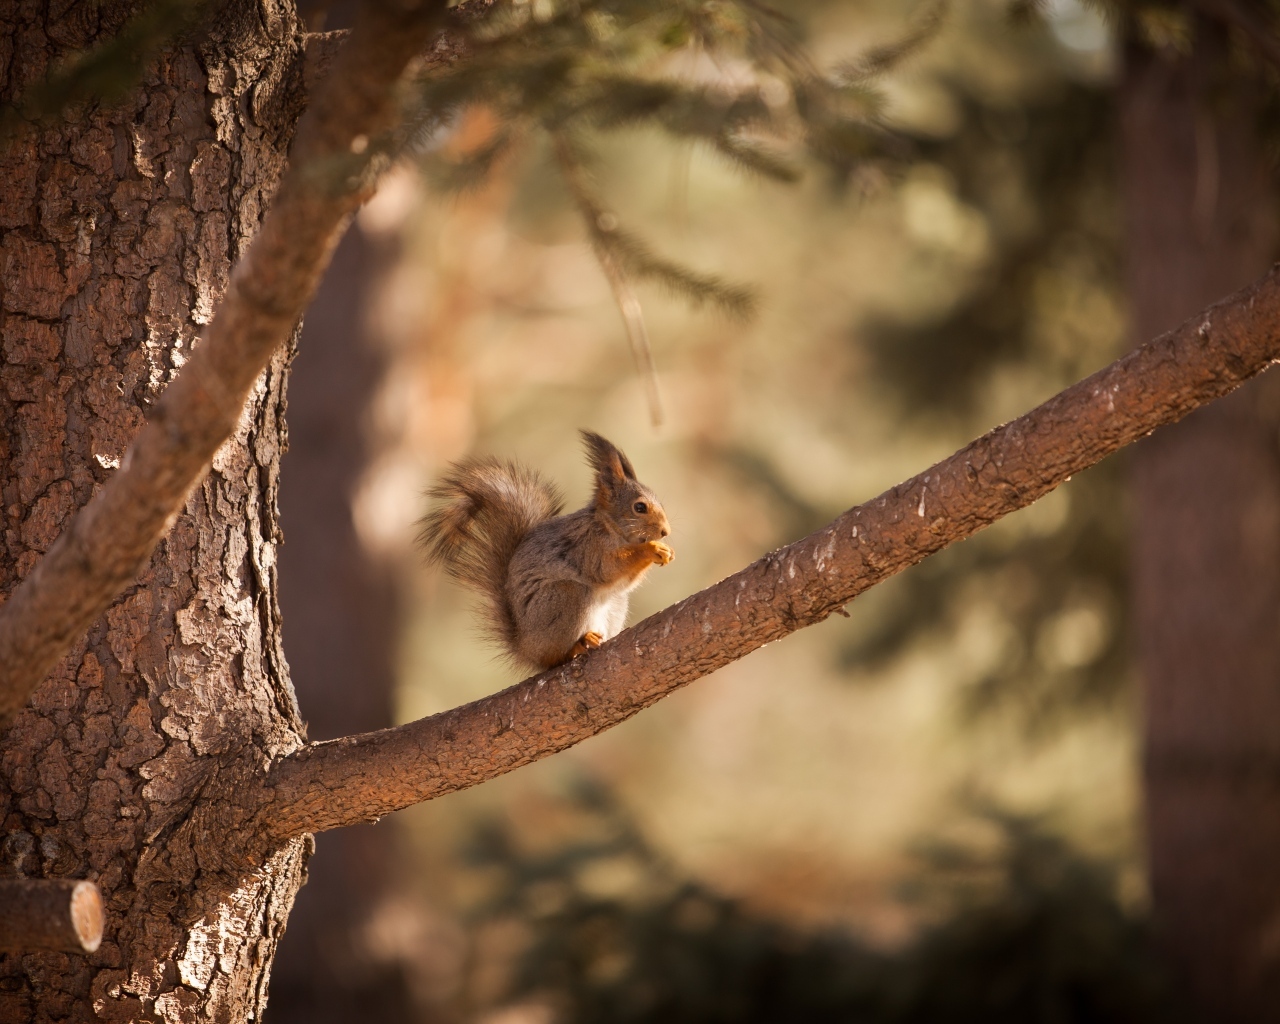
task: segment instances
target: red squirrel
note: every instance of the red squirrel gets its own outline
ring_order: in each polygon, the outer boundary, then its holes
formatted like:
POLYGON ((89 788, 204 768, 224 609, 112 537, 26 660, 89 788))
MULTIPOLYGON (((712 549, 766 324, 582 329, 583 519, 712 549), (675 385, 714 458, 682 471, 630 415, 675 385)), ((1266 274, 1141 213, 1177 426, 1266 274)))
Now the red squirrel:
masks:
POLYGON ((450 578, 480 593, 485 601, 486 633, 518 663, 541 670, 563 663, 615 636, 625 625, 630 593, 642 580, 651 566, 669 564, 675 553, 662 539, 671 533, 666 513, 654 493, 637 479, 632 463, 620 449, 598 434, 582 431, 585 450, 596 475, 593 499, 581 510, 562 515, 563 500, 556 488, 531 468, 494 458, 472 458, 453 464, 429 494, 435 505, 421 523, 421 538, 430 561, 442 564, 450 578))

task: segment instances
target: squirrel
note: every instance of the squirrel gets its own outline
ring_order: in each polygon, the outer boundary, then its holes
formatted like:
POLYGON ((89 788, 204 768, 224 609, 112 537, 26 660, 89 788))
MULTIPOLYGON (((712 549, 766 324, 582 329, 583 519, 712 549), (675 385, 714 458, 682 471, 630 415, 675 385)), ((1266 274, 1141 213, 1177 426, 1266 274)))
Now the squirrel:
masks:
POLYGON ((538 669, 551 668, 580 655, 616 635, 625 625, 630 591, 640 583, 651 566, 669 564, 675 553, 661 540, 671 534, 668 519, 656 495, 638 480, 628 456, 601 435, 580 431, 596 479, 592 500, 582 509, 562 516, 563 499, 556 487, 525 465, 493 458, 471 458, 452 464, 443 479, 427 493, 435 505, 422 521, 420 538, 430 562, 441 564, 452 579, 480 593, 485 603, 485 634, 504 648, 514 662, 538 669))

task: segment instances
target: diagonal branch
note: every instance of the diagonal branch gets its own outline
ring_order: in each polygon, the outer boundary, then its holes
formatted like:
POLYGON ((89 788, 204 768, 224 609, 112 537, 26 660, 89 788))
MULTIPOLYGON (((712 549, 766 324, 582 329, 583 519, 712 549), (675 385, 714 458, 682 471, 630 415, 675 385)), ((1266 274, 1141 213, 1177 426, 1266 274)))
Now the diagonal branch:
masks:
POLYGON ((410 61, 424 50, 445 0, 396 0, 368 4, 301 125, 290 166, 256 238, 235 271, 215 318, 190 361, 166 391, 114 477, 77 515, 49 552, 0 609, 0 724, 19 709, 71 646, 134 579, 204 473, 219 446, 233 433, 254 381, 302 315, 350 215, 370 195, 377 173, 388 160, 379 141, 389 135, 398 117, 396 87, 410 61))
POLYGON ((672 691, 802 627, 822 621, 868 588, 1041 497, 1075 474, 1154 430, 1231 391, 1280 357, 1280 271, 1278 267, 1265 278, 1005 425, 995 429, 932 468, 839 517, 827 527, 648 619, 586 656, 478 701, 401 727, 309 745, 277 762, 266 778, 253 828, 256 840, 266 842, 366 821, 421 801, 472 786, 569 747, 625 720, 672 691))

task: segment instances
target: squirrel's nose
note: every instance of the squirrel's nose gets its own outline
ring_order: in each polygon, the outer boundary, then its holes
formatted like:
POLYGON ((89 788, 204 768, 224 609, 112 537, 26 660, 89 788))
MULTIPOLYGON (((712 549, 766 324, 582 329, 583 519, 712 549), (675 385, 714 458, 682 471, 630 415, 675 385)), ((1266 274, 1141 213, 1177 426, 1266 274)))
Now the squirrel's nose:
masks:
POLYGON ((659 535, 664 538, 670 534, 670 530, 668 526, 663 526, 659 535))

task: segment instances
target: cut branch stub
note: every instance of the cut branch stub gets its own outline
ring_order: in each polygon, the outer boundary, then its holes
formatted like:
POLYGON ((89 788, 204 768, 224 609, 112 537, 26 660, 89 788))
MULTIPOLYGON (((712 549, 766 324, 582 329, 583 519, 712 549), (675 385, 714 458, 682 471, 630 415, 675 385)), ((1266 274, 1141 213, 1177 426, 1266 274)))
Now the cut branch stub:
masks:
POLYGON ((0 879, 0 951, 20 953, 38 951, 75 952, 95 952, 102 941, 104 921, 103 901, 98 886, 91 881, 68 879, 0 879))
POLYGON ((1154 430, 1231 391, 1280 357, 1280 270, 1267 277, 981 438, 923 473, 846 512, 825 528, 752 564, 738 573, 635 626, 587 656, 480 700, 401 727, 309 745, 279 761, 266 778, 254 831, 268 842, 369 820, 421 801, 471 786, 569 747, 626 719, 682 686, 796 630, 823 620, 870 587, 1042 497, 1075 474, 1154 430))

